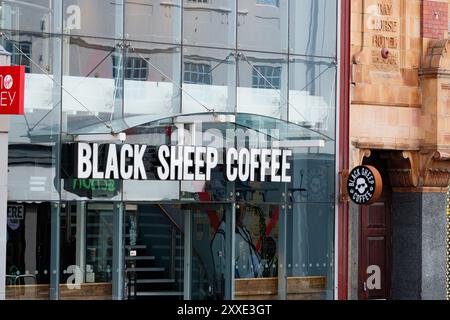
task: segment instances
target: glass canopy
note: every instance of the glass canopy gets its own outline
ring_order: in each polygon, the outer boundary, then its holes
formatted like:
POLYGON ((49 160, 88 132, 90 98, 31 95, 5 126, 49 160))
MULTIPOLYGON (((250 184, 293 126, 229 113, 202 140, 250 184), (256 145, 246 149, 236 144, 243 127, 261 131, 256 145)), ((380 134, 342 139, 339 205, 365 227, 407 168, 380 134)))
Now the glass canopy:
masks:
MULTIPOLYGON (((77 136, 80 140, 87 140, 82 137, 85 136, 125 133, 137 127, 144 127, 147 129, 170 125, 202 123, 206 127, 214 127, 214 124, 225 123, 229 125, 235 125, 237 129, 250 130, 265 135, 273 141, 279 141, 279 146, 290 147, 288 146, 297 147, 310 146, 321 147, 327 142, 334 141, 334 139, 305 125, 290 122, 267 116, 246 113, 208 112, 203 113, 182 114, 165 117, 150 115, 152 116, 134 116, 113 120, 109 127, 102 123, 87 126, 66 134, 68 138, 77 136), (314 144, 308 143, 299 143, 299 141, 309 141, 314 144)), ((33 141, 37 142, 43 140, 48 141, 49 132, 55 132, 49 127, 29 132, 29 138, 33 141)))

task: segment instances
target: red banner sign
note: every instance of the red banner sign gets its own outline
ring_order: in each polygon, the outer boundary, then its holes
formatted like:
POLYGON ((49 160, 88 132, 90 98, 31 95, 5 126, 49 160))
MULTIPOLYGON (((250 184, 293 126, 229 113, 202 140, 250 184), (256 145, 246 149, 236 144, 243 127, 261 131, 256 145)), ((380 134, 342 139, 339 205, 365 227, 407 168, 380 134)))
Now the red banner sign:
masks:
POLYGON ((24 100, 25 78, 25 66, 0 66, 0 115, 24 115, 24 100))

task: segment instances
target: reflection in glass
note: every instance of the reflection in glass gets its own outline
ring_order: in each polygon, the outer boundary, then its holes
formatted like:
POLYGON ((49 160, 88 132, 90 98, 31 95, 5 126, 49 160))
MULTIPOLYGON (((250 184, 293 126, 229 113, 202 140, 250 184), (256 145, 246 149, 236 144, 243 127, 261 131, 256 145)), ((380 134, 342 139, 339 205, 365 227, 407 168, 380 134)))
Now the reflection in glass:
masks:
POLYGON ((335 60, 328 59, 308 58, 296 56, 291 56, 289 67, 289 72, 290 76, 289 83, 290 87, 289 94, 289 121, 300 124, 322 133, 334 139, 335 135, 336 86, 336 76, 337 72, 335 60))
POLYGON ((29 0, 27 1, 0 1, 0 19, 1 23, 0 28, 5 29, 27 31, 32 31, 46 33, 61 33, 61 26, 57 24, 60 13, 60 10, 54 10, 55 6, 57 7, 61 0, 29 0))
POLYGON ((184 279, 183 275, 184 259, 184 216, 183 212, 173 205, 161 205, 127 204, 125 219, 125 263, 124 277, 125 287, 125 299, 150 298, 156 296, 164 297, 166 299, 179 299, 183 297, 183 289, 184 279))
POLYGON ((50 0, 0 1, 1 27, 9 39, 2 37, 0 43, 11 55, 11 65, 24 65, 26 71, 25 116, 10 116, 8 194, 12 211, 24 206, 24 216, 8 217, 7 298, 48 299, 50 276, 50 200, 61 204, 61 251, 51 259, 60 259, 60 297, 64 299, 110 299, 113 295, 113 261, 123 267, 124 292, 114 291, 114 296, 182 298, 187 295, 195 299, 254 298, 276 298, 286 278, 287 299, 333 298, 335 169, 336 53, 337 1, 333 0, 172 0, 95 1, 91 0, 50 0), (221 151, 226 147, 291 148, 294 152, 291 168, 292 183, 250 182, 228 182, 224 174, 224 159, 220 159, 209 181, 158 181, 153 172, 148 172, 149 181, 123 181, 87 179, 58 179, 60 131, 64 141, 87 134, 125 132, 129 144, 147 144, 151 151, 144 156, 154 165, 158 165, 155 155, 160 145, 190 145, 215 147, 221 151), (119 239, 117 207, 101 201, 126 201, 123 239, 119 239), (113 238, 115 244, 126 243, 124 260, 113 258, 113 238), (181 134, 180 129, 202 132, 202 138, 181 134), (190 292, 184 292, 184 273, 190 277, 190 292), (280 215, 283 206, 291 207, 286 218, 280 215), (235 279, 235 292, 231 292, 232 275, 235 279), (263 286, 266 296, 257 295, 263 286), (235 237, 235 248, 230 235, 235 237))
POLYGON ((334 158, 335 156, 334 141, 328 141, 323 148, 294 149, 292 165, 292 183, 288 185, 288 202, 309 203, 333 203, 335 198, 335 165, 334 158))
POLYGON ((110 299, 112 294, 113 241, 113 205, 108 203, 93 203, 79 202, 69 203, 63 205, 64 209, 61 214, 61 239, 60 272, 60 298, 65 299, 110 299))
POLYGON ((220 205, 208 205, 207 207, 203 206, 198 206, 191 208, 186 206, 185 210, 191 210, 192 214, 192 248, 193 252, 192 265, 192 298, 204 300, 213 298, 218 299, 224 299, 225 291, 225 279, 229 277, 226 272, 227 268, 226 251, 226 245, 224 235, 226 231, 226 227, 224 207, 220 205))
POLYGON ((116 200, 120 199, 122 182, 121 180, 103 179, 82 179, 73 178, 69 179, 62 179, 61 188, 61 197, 62 199, 71 201, 76 200, 101 199, 116 200))
POLYGON ((286 108, 287 106, 287 88, 288 84, 287 56, 252 52, 243 52, 239 52, 238 75, 238 82, 237 111, 241 113, 248 113, 276 118, 285 120, 287 116, 286 108))
MULTIPOLYGON (((63 132, 74 133, 81 132, 80 130, 94 124, 101 128, 105 128, 112 120, 123 116, 123 68, 124 62, 121 48, 118 41, 103 39, 72 37, 65 37, 63 43, 65 53, 63 59, 63 84, 64 88, 62 109, 63 115, 63 132)), ((98 133, 94 128, 90 133, 98 133)))
POLYGON ((231 48, 235 48, 236 28, 236 0, 193 1, 191 0, 184 0, 183 33, 183 42, 185 45, 206 46, 212 47, 231 48))
POLYGON ((332 299, 333 295, 334 271, 334 249, 333 245, 334 233, 334 207, 332 203, 309 203, 305 204, 294 204, 292 211, 287 217, 287 277, 288 287, 293 288, 288 294, 288 299, 298 300, 305 299, 332 299))
POLYGON ((287 53, 288 39, 288 0, 268 1, 242 0, 238 0, 238 7, 237 23, 238 29, 238 49, 272 52, 279 53, 287 53))
POLYGON ((118 39, 123 38, 123 13, 124 9, 123 0, 109 1, 75 0, 63 0, 63 9, 66 14, 64 24, 64 34, 73 35, 88 36, 114 38, 118 39))
POLYGON ((235 279, 242 279, 265 278, 277 277, 278 271, 278 229, 279 209, 277 206, 265 205, 255 205, 247 203, 240 203, 236 210, 235 251, 235 279))
POLYGON ((125 2, 125 38, 131 40, 148 41, 170 43, 175 43, 179 44, 181 41, 181 0, 168 1, 158 0, 135 0, 125 2))
MULTIPOLYGON (((144 157, 154 165, 148 167, 147 174, 148 180, 142 181, 123 181, 123 199, 133 201, 166 201, 171 200, 212 202, 217 201, 229 201, 232 183, 226 180, 225 167, 224 148, 234 145, 235 127, 233 123, 217 123, 209 113, 194 115, 196 121, 201 121, 194 126, 188 125, 182 126, 183 119, 189 119, 192 115, 164 118, 158 121, 138 124, 126 131, 127 135, 127 143, 140 144, 147 144, 148 148, 144 157), (183 143, 190 146, 212 147, 218 149, 218 164, 211 172, 211 179, 207 181, 158 181, 156 169, 160 164, 158 160, 157 150, 162 145, 176 145, 183 142, 179 139, 182 135, 186 138, 183 143), (177 119, 181 123, 174 123, 177 119)), ((147 117, 143 116, 135 118, 145 119, 147 117)), ((126 119, 128 123, 132 120, 126 119)))
POLYGON ((234 111, 235 105, 235 93, 236 71, 234 55, 234 51, 225 50, 187 47, 183 48, 183 98, 182 113, 189 113, 211 111, 234 111))
POLYGON ((61 42, 59 37, 53 37, 39 34, 11 32, 2 37, 0 44, 9 52, 13 53, 12 62, 18 64, 22 63, 26 66, 25 85, 25 114, 21 116, 10 116, 10 128, 8 137, 10 146, 9 159, 8 187, 9 199, 26 200, 39 200, 46 201, 59 199, 57 183, 55 184, 56 174, 55 165, 59 159, 57 159, 57 144, 59 140, 61 96, 60 75, 60 66, 61 42))
POLYGON ((294 148, 294 152, 292 164, 292 182, 287 187, 288 193, 289 210, 286 219, 287 237, 286 241, 287 291, 287 299, 293 300, 326 299, 333 299, 334 271, 334 223, 335 211, 334 207, 335 195, 335 142, 322 136, 324 142, 323 146, 307 148, 294 148))
POLYGON ((336 32, 337 26, 337 9, 338 1, 334 0, 295 0, 290 2, 290 6, 289 10, 290 14, 290 45, 290 53, 318 56, 336 57, 336 50, 337 36, 336 32))
POLYGON ((7 235, 6 274, 6 299, 33 299, 44 300, 49 298, 50 268, 50 220, 51 210, 50 203, 33 204, 15 203, 8 203, 7 235))
POLYGON ((138 42, 131 42, 129 47, 126 52, 124 59, 124 113, 126 117, 131 117, 139 115, 145 115, 154 116, 158 115, 165 116, 169 116, 173 114, 178 114, 180 110, 180 48, 176 46, 150 44, 138 42))

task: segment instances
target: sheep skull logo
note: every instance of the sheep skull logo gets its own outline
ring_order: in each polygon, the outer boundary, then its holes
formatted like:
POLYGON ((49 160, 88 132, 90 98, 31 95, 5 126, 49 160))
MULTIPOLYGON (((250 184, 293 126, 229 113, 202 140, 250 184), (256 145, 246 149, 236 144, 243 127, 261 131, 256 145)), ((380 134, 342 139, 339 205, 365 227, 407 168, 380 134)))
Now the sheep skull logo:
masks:
POLYGON ((357 191, 361 194, 364 194, 366 191, 368 187, 368 186, 365 179, 363 178, 358 178, 357 180, 356 187, 357 191))
POLYGON ((382 180, 381 176, 376 168, 371 166, 358 166, 353 169, 349 174, 347 181, 347 191, 350 199, 355 203, 359 205, 364 205, 374 203, 381 196, 382 188, 382 180))

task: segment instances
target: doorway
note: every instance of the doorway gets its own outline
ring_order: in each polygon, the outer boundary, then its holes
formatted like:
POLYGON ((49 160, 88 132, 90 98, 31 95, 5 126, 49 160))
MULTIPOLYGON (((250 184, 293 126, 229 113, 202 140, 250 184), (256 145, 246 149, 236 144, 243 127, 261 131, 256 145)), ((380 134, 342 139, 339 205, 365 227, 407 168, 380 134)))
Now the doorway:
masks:
POLYGON ((125 207, 124 236, 124 279, 125 299, 169 299, 180 300, 184 299, 205 300, 224 299, 231 296, 231 256, 225 253, 231 252, 231 242, 229 237, 225 238, 224 234, 230 234, 231 205, 214 203, 202 204, 127 203, 125 207))
POLYGON ((161 298, 168 299, 181 299, 183 295, 183 252, 184 246, 182 234, 183 226, 182 216, 174 217, 173 209, 169 214, 164 205, 152 204, 127 204, 125 213, 124 252, 124 279, 125 299, 138 299, 142 298, 149 299, 161 298))
POLYGON ((382 176, 383 184, 383 191, 379 200, 374 204, 367 206, 361 206, 359 209, 359 239, 358 298, 361 300, 378 300, 390 299, 391 269, 391 257, 392 235, 391 227, 392 211, 392 191, 387 173, 386 161, 382 153, 373 150, 371 158, 367 159, 364 164, 373 166, 377 168, 382 176))

